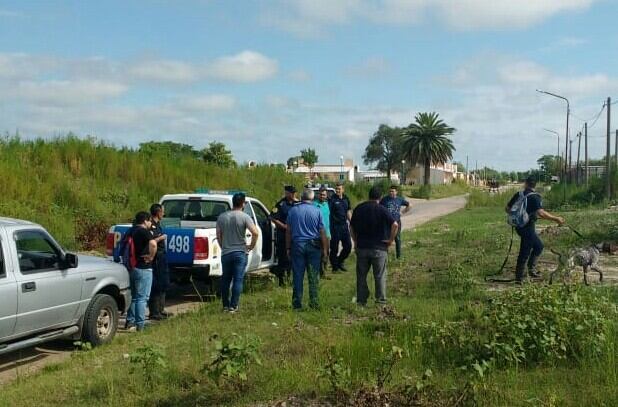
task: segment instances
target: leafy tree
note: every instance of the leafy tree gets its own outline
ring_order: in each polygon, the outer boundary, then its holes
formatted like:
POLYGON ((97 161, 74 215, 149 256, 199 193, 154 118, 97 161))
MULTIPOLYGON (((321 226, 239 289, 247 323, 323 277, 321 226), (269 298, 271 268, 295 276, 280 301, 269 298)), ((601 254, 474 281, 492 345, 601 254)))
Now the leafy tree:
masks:
POLYGON ((287 159, 287 166, 288 168, 292 168, 295 164, 296 162, 296 167, 300 162, 300 156, 294 156, 287 159))
POLYGON ((197 158, 199 157, 199 152, 194 149, 193 146, 185 144, 177 143, 170 141, 159 142, 151 141, 150 142, 140 143, 139 147, 139 151, 147 155, 155 155, 157 154, 164 155, 170 158, 177 158, 189 156, 197 158))
POLYGON ((302 158, 305 165, 309 168, 309 173, 311 179, 311 171, 312 169, 318 161, 318 157, 314 149, 308 147, 308 148, 301 150, 301 158, 302 158))
POLYGON ((386 172, 389 181, 391 178, 391 172, 396 168, 402 157, 401 144, 401 139, 402 129, 397 127, 391 127, 382 123, 370 139, 363 155, 364 164, 368 165, 374 163, 377 170, 386 172))
POLYGON ((236 163, 233 158, 231 151, 221 142, 214 141, 209 143, 208 147, 205 148, 201 151, 203 160, 208 163, 216 165, 220 167, 235 167, 236 163))
POLYGON ((455 148, 451 140, 448 136, 454 133, 456 129, 449 126, 440 119, 437 113, 433 112, 431 113, 418 113, 415 117, 415 122, 410 124, 403 132, 403 150, 406 157, 410 159, 412 165, 421 164, 424 166, 424 184, 429 186, 430 180, 430 168, 432 164, 443 164, 452 158, 455 148))
POLYGON ((541 173, 543 178, 547 180, 549 179, 551 175, 555 175, 559 174, 562 166, 562 161, 560 157, 553 155, 544 155, 537 160, 537 164, 539 165, 541 173))

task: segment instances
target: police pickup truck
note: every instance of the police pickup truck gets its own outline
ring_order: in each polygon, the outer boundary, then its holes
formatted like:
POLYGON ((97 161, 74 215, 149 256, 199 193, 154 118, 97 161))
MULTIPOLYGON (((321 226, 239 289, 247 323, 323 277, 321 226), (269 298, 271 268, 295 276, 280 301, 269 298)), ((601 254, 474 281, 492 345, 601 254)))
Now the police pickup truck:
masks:
MULTIPOLYGON (((165 213, 162 223, 163 233, 167 235, 166 246, 166 256, 172 279, 184 282, 190 274, 205 279, 212 276, 221 276, 221 249, 216 237, 216 222, 219 215, 226 211, 231 210, 233 191, 199 190, 195 193, 166 195, 159 199, 165 213)), ((275 265, 274 240, 274 226, 270 219, 270 213, 262 203, 255 198, 247 197, 244 212, 250 216, 260 231, 260 236, 254 249, 249 254, 247 272, 270 268, 275 265)), ((119 258, 119 243, 130 227, 130 224, 112 226, 108 233, 106 243, 107 255, 111 258, 119 258)), ((247 241, 249 244, 251 235, 247 233, 247 241)))
POLYGON ((129 275, 124 267, 102 258, 74 254, 65 251, 40 225, 16 219, 0 218, 0 355, 55 339, 69 337, 82 339, 96 345, 110 342, 116 333, 119 312, 125 312, 130 304, 129 275))

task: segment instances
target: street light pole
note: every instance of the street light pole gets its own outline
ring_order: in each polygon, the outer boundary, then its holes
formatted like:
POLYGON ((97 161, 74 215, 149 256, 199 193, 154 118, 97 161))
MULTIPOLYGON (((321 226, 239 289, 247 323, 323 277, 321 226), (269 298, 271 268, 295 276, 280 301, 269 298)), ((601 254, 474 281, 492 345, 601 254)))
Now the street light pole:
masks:
MULTIPOLYGON (((549 92, 537 89, 536 90, 537 92, 545 94, 561 99, 565 101, 567 105, 566 124, 566 132, 565 151, 568 151, 569 145, 569 125, 570 105, 569 101, 566 97, 562 96, 549 92)), ((565 177, 567 173, 567 163, 565 159, 564 173, 565 177)))
POLYGON ((340 172, 340 182, 343 182, 344 178, 343 175, 343 160, 344 158, 342 154, 340 157, 340 165, 341 163, 340 172))
POLYGON ((405 184, 405 160, 401 160, 401 171, 400 184, 403 185, 405 184))
POLYGON ((550 132, 556 135, 558 140, 557 145, 558 146, 557 151, 556 159, 558 163, 559 169, 562 167, 560 161, 560 137, 559 133, 553 130, 548 129, 544 128, 545 131, 550 132))

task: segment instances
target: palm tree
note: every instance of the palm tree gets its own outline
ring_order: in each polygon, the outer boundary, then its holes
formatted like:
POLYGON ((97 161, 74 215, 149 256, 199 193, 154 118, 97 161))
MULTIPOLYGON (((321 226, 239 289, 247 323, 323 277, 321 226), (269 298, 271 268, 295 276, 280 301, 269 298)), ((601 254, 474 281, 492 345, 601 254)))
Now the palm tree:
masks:
POLYGON ((415 117, 415 123, 411 123, 403 132, 402 136, 403 150, 405 156, 410 160, 412 165, 421 164, 424 166, 424 184, 429 186, 430 180, 430 168, 432 164, 443 164, 452 158, 455 149, 451 139, 447 136, 452 134, 457 130, 449 126, 440 119, 437 113, 433 112, 431 113, 418 113, 415 117))

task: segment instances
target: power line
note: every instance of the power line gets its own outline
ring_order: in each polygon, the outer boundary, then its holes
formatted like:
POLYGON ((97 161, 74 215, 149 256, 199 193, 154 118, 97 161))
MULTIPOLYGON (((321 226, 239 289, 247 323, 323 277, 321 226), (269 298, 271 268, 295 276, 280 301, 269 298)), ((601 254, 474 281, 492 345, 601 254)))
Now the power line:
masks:
POLYGON ((590 129, 590 128, 594 126, 597 122, 601 115, 605 109, 606 105, 606 103, 604 103, 601 109, 594 119, 594 121, 588 127, 589 131, 590 129))

